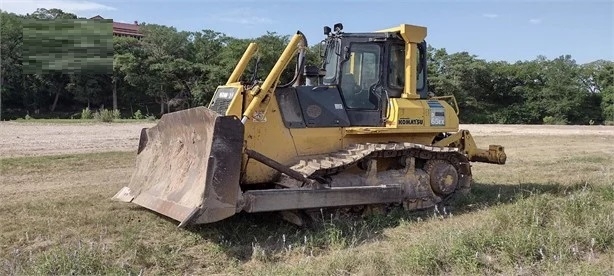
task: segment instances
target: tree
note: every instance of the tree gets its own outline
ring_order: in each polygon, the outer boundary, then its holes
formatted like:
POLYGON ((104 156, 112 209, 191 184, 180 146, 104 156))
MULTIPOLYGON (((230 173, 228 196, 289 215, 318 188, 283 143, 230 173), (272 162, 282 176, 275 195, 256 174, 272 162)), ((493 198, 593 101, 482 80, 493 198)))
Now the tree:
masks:
POLYGON ((60 9, 53 8, 51 9, 39 8, 31 14, 26 14, 26 18, 38 19, 43 20, 66 19, 75 19, 79 18, 75 14, 71 13, 66 13, 60 9))
POLYGON ((125 97, 127 101, 131 103, 138 99, 133 95, 128 94, 139 93, 138 88, 132 86, 127 82, 124 81, 126 74, 121 69, 121 57, 130 53, 135 53, 141 50, 139 40, 132 37, 113 37, 114 56, 113 63, 112 88, 112 97, 113 109, 115 110, 119 109, 118 100, 118 91, 122 91, 122 93, 125 97))
MULTIPOLYGON (((258 42, 259 49, 240 78, 245 84, 264 80, 288 43, 291 36, 268 32, 253 39, 238 39, 210 29, 194 32, 180 31, 172 27, 153 24, 141 24, 141 30, 145 36, 140 40, 127 37, 113 37, 112 74, 100 74, 79 70, 69 74, 58 72, 26 74, 23 62, 24 48, 23 19, 50 20, 76 20, 77 15, 57 9, 38 9, 34 13, 23 16, 1 12, 0 68, 2 75, 0 81, 0 114, 4 117, 20 117, 29 112, 73 113, 89 105, 112 105, 114 109, 146 109, 160 107, 160 113, 208 103, 219 84, 224 84, 250 42, 258 42)), ((445 48, 436 48, 428 45, 428 89, 438 95, 454 95, 459 103, 461 123, 543 123, 545 118, 558 123, 585 124, 591 122, 614 121, 614 61, 599 60, 585 64, 577 64, 569 54, 551 60, 539 55, 534 59, 512 63, 500 61, 487 61, 468 52, 448 53, 445 48)), ((306 58, 307 64, 321 66, 322 60, 319 54, 320 45, 316 43, 309 47, 306 58)), ((293 59, 278 81, 283 84, 290 81, 295 73, 296 59, 293 59)))
POLYGON ((21 101, 22 95, 19 94, 22 84, 21 52, 22 46, 22 28, 21 17, 15 14, 2 11, 0 15, 0 46, 0 72, 1 76, 0 81, 0 121, 2 117, 2 99, 10 104, 16 104, 21 101))
POLYGON ((602 62, 601 66, 600 66, 598 71, 595 75, 595 82, 602 96, 601 101, 601 106, 602 114, 605 120, 612 122, 614 122, 614 62, 610 61, 608 62, 602 62))

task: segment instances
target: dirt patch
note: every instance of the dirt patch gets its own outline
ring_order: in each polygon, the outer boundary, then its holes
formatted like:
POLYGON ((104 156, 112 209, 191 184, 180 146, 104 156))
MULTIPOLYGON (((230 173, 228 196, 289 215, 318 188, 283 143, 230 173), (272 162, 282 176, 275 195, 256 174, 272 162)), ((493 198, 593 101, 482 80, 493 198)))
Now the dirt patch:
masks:
POLYGON ((154 123, 107 123, 65 124, 0 122, 0 158, 64 154, 115 151, 127 151, 136 150, 141 129, 145 127, 151 127, 154 123))
MULTIPOLYGON (((151 122, 137 123, 93 123, 73 124, 0 122, 0 158, 65 154, 116 151, 131 151, 136 150, 141 129, 145 127, 151 127, 155 124, 151 122)), ((614 136, 614 126, 555 126, 533 125, 461 125, 461 129, 469 129, 474 136, 507 136, 512 135, 551 136, 555 135, 614 136)))
POLYGON ((507 125, 485 124, 478 125, 474 124, 468 124, 464 125, 461 125, 460 128, 469 130, 473 135, 478 136, 488 135, 489 136, 514 135, 548 136, 559 135, 567 136, 570 135, 597 136, 614 136, 614 126, 569 126, 547 125, 507 125))

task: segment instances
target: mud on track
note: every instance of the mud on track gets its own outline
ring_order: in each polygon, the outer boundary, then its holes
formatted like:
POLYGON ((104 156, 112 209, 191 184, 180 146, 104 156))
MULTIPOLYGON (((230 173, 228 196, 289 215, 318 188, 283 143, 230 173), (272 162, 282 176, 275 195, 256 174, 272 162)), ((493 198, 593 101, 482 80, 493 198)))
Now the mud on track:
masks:
MULTIPOLYGON (((24 156, 32 156, 115 151, 135 151, 138 145, 140 129, 153 126, 154 122, 132 123, 63 123, 15 122, 0 122, 0 158, 24 156)), ((524 135, 539 136, 566 135, 614 136, 614 126, 554 126, 532 125, 461 125, 461 129, 469 129, 474 136, 507 136, 511 135, 518 136, 524 135)))

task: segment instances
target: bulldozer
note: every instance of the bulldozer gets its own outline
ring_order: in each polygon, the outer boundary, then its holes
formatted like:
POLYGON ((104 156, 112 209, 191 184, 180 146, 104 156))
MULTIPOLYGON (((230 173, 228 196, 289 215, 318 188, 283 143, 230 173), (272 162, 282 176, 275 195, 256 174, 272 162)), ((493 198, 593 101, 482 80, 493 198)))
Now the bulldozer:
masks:
POLYGON ((250 43, 225 84, 218 86, 209 104, 164 114, 154 127, 142 129, 136 156, 136 167, 128 185, 117 192, 112 199, 139 205, 178 222, 179 227, 217 222, 241 213, 274 212, 299 225, 303 223, 301 212, 348 208, 365 211, 378 206, 396 206, 409 211, 432 208, 469 192, 472 184, 471 161, 503 165, 507 161, 504 147, 500 145, 478 148, 469 130, 459 129, 458 104, 453 95, 438 97, 428 91, 426 27, 407 24, 372 32, 344 32, 342 23, 337 23, 332 27, 324 26, 325 39, 319 43, 322 66, 305 65, 308 48, 306 36, 299 30, 291 37, 275 64, 263 80, 247 82, 241 78, 258 49, 257 43, 250 43), (294 76, 289 83, 281 83, 280 78, 285 70, 294 70, 294 76))

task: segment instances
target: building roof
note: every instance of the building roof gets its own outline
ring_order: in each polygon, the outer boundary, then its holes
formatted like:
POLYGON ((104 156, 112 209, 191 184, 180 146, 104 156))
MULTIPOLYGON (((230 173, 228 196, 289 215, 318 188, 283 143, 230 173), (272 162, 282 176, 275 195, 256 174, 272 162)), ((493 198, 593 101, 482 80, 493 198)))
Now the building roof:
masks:
MULTIPOLYGON (((115 34, 119 34, 137 36, 143 36, 139 31, 139 26, 137 21, 136 20, 133 24, 118 22, 113 21, 113 33, 115 34)), ((89 19, 105 19, 99 15, 94 16, 89 19)))

